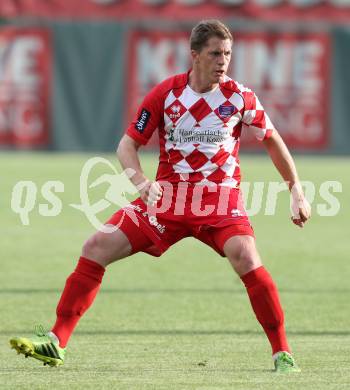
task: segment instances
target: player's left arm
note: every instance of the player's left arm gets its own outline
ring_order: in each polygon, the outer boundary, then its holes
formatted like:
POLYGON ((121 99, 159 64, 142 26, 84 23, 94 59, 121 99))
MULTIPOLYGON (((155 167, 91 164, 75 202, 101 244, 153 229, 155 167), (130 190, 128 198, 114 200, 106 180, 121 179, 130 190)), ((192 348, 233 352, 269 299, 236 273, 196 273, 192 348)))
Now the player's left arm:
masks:
POLYGON ((293 204, 292 205, 293 212, 292 221, 300 227, 303 227, 305 223, 311 216, 311 208, 309 203, 305 197, 298 175, 294 161, 287 147, 282 138, 276 130, 273 130, 270 136, 264 139, 263 143, 272 161, 283 178, 288 185, 292 195, 293 204))

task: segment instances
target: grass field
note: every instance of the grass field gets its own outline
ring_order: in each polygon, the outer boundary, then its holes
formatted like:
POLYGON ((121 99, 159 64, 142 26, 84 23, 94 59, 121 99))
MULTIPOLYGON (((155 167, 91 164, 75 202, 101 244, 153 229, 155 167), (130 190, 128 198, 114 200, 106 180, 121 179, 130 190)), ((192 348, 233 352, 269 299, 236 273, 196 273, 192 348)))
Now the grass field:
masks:
MULTIPOLYGON (((66 278, 73 268, 80 253, 81 244, 94 230, 82 213, 70 207, 69 203, 79 203, 79 176, 83 164, 90 155, 26 154, 3 153, 0 157, 0 243, 1 261, 0 284, 0 389, 137 389, 212 390, 223 389, 248 390, 259 389, 322 390, 350 388, 350 257, 349 223, 350 217, 350 158, 295 158, 302 178, 315 182, 317 189, 323 181, 336 180, 342 182, 343 192, 336 194, 341 204, 340 213, 334 217, 319 217, 314 206, 314 216, 303 231, 290 223, 286 194, 282 194, 275 216, 267 216, 262 212, 252 218, 257 237, 257 244, 265 263, 278 284, 285 311, 289 340, 303 373, 286 376, 273 375, 269 346, 251 311, 244 288, 225 260, 218 257, 211 249, 192 239, 183 240, 157 260, 142 254, 115 264, 108 269, 101 291, 91 309, 80 323, 70 343, 65 365, 59 369, 45 367, 35 360, 18 356, 9 348, 8 339, 15 335, 30 335, 34 324, 40 323, 49 328, 55 318, 55 307, 66 278), (22 226, 19 215, 11 210, 11 191, 19 180, 31 180, 38 188, 35 206, 29 217, 30 226, 22 226), (64 184, 64 192, 58 194, 62 202, 62 211, 57 217, 43 217, 38 211, 38 203, 46 203, 39 189, 47 180, 61 180, 64 184)), ((279 177, 266 157, 242 156, 244 179, 251 181, 279 181, 279 177)), ((147 172, 154 172, 155 156, 148 155, 143 158, 147 172)), ((102 198, 106 189, 102 186, 94 196, 102 198)), ((314 205, 324 202, 317 194, 314 205)), ((103 214, 113 214, 113 206, 103 214)))

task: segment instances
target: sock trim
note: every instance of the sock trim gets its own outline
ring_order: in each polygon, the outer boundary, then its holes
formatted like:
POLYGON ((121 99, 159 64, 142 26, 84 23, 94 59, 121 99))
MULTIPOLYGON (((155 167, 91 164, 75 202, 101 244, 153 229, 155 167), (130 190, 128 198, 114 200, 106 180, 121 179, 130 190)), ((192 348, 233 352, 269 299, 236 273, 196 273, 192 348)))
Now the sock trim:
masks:
POLYGON ((53 341, 59 345, 59 339, 56 334, 51 331, 50 331, 47 333, 48 335, 53 341))
POLYGON ((273 361, 277 360, 278 356, 282 353, 286 353, 291 356, 291 353, 287 351, 279 351, 275 353, 272 355, 272 357, 273 361))

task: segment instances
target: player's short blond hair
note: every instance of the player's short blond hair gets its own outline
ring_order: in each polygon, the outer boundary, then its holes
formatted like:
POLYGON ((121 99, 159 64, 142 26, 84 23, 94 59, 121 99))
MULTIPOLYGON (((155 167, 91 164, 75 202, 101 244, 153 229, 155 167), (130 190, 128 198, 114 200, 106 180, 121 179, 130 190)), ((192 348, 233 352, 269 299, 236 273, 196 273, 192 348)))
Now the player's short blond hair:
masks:
POLYGON ((190 38, 190 48, 195 51, 200 52, 207 43, 209 39, 213 37, 217 37, 223 40, 228 39, 233 43, 233 38, 229 30, 226 25, 224 25, 221 21, 214 19, 210 19, 208 20, 203 20, 198 23, 192 30, 190 38))

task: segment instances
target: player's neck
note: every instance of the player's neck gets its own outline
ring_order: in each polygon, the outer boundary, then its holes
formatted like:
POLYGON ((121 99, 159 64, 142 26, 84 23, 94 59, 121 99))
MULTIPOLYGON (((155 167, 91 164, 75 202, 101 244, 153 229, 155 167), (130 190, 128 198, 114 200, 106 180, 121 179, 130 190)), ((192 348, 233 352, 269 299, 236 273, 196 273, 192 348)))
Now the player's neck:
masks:
POLYGON ((193 70, 192 70, 189 75, 189 79, 188 83, 191 89, 196 92, 199 93, 206 93, 211 91, 217 88, 219 84, 220 83, 212 83, 208 82, 205 78, 201 77, 200 73, 193 70))

